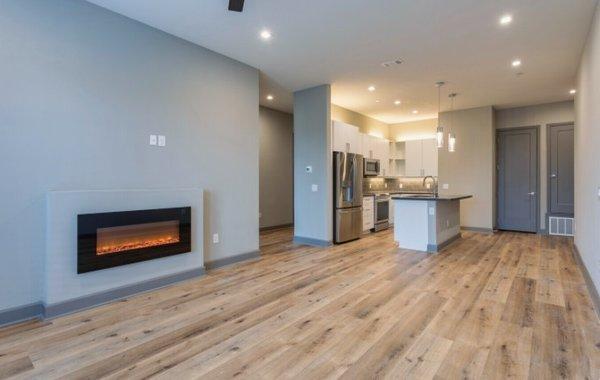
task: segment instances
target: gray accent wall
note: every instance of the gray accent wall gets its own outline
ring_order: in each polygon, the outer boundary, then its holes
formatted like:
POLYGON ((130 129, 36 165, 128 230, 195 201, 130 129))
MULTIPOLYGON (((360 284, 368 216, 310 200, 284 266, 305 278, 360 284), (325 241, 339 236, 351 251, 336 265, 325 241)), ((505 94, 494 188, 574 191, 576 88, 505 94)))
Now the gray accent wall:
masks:
POLYGON ((294 218, 295 236, 306 241, 316 241, 326 244, 332 241, 332 199, 333 195, 332 184, 331 129, 331 88, 329 84, 294 92, 294 218), (317 185, 317 191, 312 191, 312 185, 317 185), (308 166, 312 167, 312 172, 305 171, 308 166))
POLYGON ((600 8, 597 8, 592 26, 582 55, 577 78, 577 94, 575 100, 576 117, 575 136, 575 241, 582 260, 596 288, 600 290, 600 160, 599 156, 600 138, 600 91, 600 27, 600 8))
POLYGON ((293 220, 293 115, 283 112, 260 106, 260 170, 259 192, 260 227, 264 228, 292 224, 293 220))
POLYGON ((448 152, 447 147, 438 150, 438 166, 439 190, 440 194, 471 194, 474 198, 461 200, 460 219, 460 224, 464 227, 489 229, 493 228, 494 190, 493 186, 494 160, 494 123, 493 110, 491 106, 441 113, 440 120, 447 133, 451 131, 455 133, 457 140, 455 152, 448 152), (443 189, 443 184, 449 184, 449 189, 443 189))
POLYGON ((41 300, 45 237, 45 196, 51 190, 146 189, 201 188, 205 190, 204 233, 204 258, 208 262, 258 250, 259 107, 258 70, 208 50, 83 1, 55 0, 3 0, 0 15, 0 171, 0 290, 0 310, 36 303, 41 300), (162 148, 149 145, 149 134, 166 135, 167 146, 162 148), (212 233, 220 233, 220 243, 212 244, 212 233))
POLYGON ((540 229, 546 229, 547 200, 548 162, 547 137, 548 125, 559 123, 573 122, 575 119, 575 109, 573 101, 566 101, 530 106, 496 110, 495 117, 496 128, 500 129, 526 127, 533 126, 540 126, 539 147, 539 158, 540 187, 539 185, 540 197, 540 229))

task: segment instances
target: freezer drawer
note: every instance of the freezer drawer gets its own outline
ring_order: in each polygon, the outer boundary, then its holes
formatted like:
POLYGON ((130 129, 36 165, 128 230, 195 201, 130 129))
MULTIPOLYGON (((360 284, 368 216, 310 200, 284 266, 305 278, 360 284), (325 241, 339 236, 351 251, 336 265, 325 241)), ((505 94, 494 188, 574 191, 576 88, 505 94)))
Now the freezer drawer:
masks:
POLYGON ((360 238, 362 231, 362 207, 354 207, 356 208, 336 209, 335 240, 336 243, 340 243, 360 238))

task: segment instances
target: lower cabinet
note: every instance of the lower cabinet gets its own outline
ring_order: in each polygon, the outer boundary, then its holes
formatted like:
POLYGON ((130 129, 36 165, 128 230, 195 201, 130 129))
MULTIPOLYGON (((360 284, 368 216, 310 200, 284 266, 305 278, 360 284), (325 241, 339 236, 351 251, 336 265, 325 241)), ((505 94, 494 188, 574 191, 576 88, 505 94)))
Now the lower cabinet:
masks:
POLYGON ((363 231, 367 231, 374 228, 374 196, 364 196, 363 199, 363 231))

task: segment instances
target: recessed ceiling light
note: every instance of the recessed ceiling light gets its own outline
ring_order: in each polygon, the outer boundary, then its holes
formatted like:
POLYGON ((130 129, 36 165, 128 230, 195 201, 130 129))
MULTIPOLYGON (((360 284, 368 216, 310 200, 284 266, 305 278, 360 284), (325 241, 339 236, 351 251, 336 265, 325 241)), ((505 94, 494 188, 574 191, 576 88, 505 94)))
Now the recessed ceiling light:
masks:
POLYGON ((392 61, 387 61, 382 63, 381 65, 384 67, 391 67, 395 65, 399 65, 403 63, 403 60, 399 59, 396 59, 392 61))
POLYGON ((376 99, 375 102, 378 103, 380 102, 380 99, 376 99))
POLYGON ((574 93, 575 95, 577 91, 576 90, 576 89, 572 89, 568 92, 573 95, 574 93))
POLYGON ((417 110, 413 110, 412 113, 414 114, 418 114, 419 111, 417 110))
POLYGON ((501 16, 499 20, 499 23, 502 25, 506 25, 510 24, 513 20, 513 19, 512 15, 508 14, 504 14, 506 15, 501 16))
POLYGON ((517 59, 516 59, 512 61, 512 66, 515 67, 519 67, 521 64, 522 63, 521 60, 517 59))
POLYGON ((372 92, 375 91, 375 86, 372 85, 368 87, 368 91, 372 92))
POLYGON ((269 94, 269 95, 266 96, 266 99, 270 101, 274 100, 274 96, 269 94))
POLYGON ((261 40, 262 39, 266 41, 266 40, 270 40, 272 38, 272 34, 269 30, 265 29, 263 29, 260 33, 261 40))
POLYGON ((401 103, 401 101, 399 100, 395 100, 394 103, 396 105, 400 105, 401 103))

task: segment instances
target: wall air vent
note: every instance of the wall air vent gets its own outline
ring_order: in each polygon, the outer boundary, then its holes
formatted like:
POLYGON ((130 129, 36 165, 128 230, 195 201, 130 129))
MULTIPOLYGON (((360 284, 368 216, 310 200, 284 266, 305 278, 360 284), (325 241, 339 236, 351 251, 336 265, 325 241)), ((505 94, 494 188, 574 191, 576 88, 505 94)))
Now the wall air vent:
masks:
POLYGON ((568 217, 562 217, 550 216, 549 219, 549 235, 570 236, 574 236, 574 218, 568 217))

